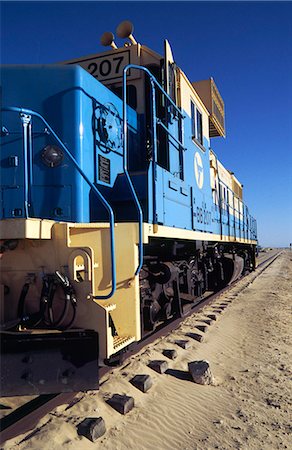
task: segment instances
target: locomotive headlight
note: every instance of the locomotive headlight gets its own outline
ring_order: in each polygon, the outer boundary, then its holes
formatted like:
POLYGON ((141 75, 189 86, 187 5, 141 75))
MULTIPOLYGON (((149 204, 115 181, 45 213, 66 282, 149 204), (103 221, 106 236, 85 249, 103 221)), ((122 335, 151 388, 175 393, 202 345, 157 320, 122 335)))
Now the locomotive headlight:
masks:
POLYGON ((53 168, 59 166, 63 160, 64 156, 63 151, 58 147, 54 145, 48 145, 43 149, 41 157, 42 158, 42 162, 47 166, 53 168))

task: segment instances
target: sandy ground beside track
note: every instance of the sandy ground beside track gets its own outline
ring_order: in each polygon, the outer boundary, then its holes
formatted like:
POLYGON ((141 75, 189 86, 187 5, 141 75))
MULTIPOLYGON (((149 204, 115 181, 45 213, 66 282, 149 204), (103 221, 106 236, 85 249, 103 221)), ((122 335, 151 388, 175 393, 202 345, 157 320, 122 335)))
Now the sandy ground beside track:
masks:
MULTIPOLYGON (((188 318, 174 334, 157 341, 131 360, 124 368, 114 371, 102 385, 99 394, 92 392, 79 396, 80 401, 71 407, 62 406, 44 418, 28 439, 11 441, 5 444, 5 449, 31 449, 56 450, 60 449, 147 450, 179 450, 238 449, 271 450, 291 448, 292 388, 291 302, 292 298, 292 253, 286 251, 264 272, 239 294, 239 285, 220 299, 219 303, 225 299, 232 299, 232 303, 209 328, 201 343, 192 340, 191 349, 185 350, 177 347, 173 342, 175 338, 185 338, 186 333, 196 331, 195 327, 212 309, 207 306, 200 316, 188 318), (187 362, 207 358, 216 381, 213 386, 196 385, 186 377, 187 362), (102 416, 106 423, 107 433, 94 443, 76 434, 76 425, 85 418, 102 416), (127 416, 122 416, 105 403, 104 399, 114 393, 124 393, 135 398, 135 407, 127 416), (178 359, 169 362, 170 373, 160 375, 147 368, 150 359, 165 359, 161 353, 164 348, 177 348, 178 359), (151 374, 154 384, 148 393, 143 394, 128 382, 136 374, 151 374)), ((238 284, 247 284, 246 278, 238 284)), ((254 279, 251 273, 249 281, 254 279)))

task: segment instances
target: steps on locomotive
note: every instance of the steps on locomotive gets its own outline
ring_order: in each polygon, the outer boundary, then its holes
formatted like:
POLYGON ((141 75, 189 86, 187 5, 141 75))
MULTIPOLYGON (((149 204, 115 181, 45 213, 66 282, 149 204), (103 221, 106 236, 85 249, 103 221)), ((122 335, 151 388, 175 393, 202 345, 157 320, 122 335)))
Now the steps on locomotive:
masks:
POLYGON ((113 346, 115 353, 119 351, 129 345, 135 341, 135 337, 133 336, 114 336, 113 339, 113 346))
MULTIPOLYGON (((82 223, 56 222, 44 219, 15 219, 13 228, 9 220, 2 220, 1 225, 1 238, 19 239, 19 244, 13 252, 7 252, 5 259, 1 261, 3 267, 0 292, 2 299, 0 303, 0 311, 2 306, 4 312, 4 289, 5 285, 10 287, 9 293, 5 292, 5 301, 11 303, 16 312, 21 289, 24 284, 28 273, 34 276, 27 296, 25 308, 28 313, 37 311, 39 304, 39 295, 42 290, 42 283, 43 271, 50 274, 57 270, 61 273, 66 272, 74 288, 78 304, 73 328, 83 328, 95 330, 99 336, 99 359, 106 359, 131 343, 140 339, 139 302, 139 283, 134 277, 138 256, 137 238, 137 223, 115 223, 116 278, 117 288, 115 294, 115 302, 112 298, 104 299, 99 297, 107 295, 110 291, 112 282, 110 274, 110 269, 112 264, 109 237, 109 223, 82 223), (13 265, 15 269, 14 282, 11 282, 9 269, 13 265), (128 264, 124 263, 126 254, 128 264)), ((54 299, 54 317, 59 317, 62 312, 63 304, 63 293, 62 289, 57 289, 54 299)), ((68 318, 62 325, 66 326, 72 316, 70 308, 68 318)), ((15 318, 8 316, 3 318, 4 323, 15 318)))

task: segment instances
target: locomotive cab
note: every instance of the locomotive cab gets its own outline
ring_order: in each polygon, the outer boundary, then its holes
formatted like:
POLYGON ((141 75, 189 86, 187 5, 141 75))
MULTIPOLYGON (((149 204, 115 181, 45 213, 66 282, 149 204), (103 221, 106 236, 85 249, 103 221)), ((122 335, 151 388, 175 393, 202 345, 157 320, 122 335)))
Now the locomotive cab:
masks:
MULTIPOLYGON (((178 96, 176 66, 173 59, 169 43, 166 39, 164 43, 165 48, 164 57, 146 46, 136 43, 127 42, 124 48, 114 48, 101 54, 84 57, 64 62, 67 64, 78 64, 100 81, 122 99, 123 97, 123 69, 129 64, 134 65, 148 69, 172 100, 177 104, 178 96)), ((151 145, 151 129, 152 125, 151 120, 151 92, 149 75, 145 72, 138 69, 130 68, 127 74, 127 104, 133 108, 138 113, 140 129, 140 140, 138 148, 132 148, 129 160, 130 169, 134 171, 145 170, 149 157, 149 148, 151 145), (144 138, 144 144, 141 138, 142 133, 144 138)), ((158 163, 164 167, 169 168, 169 158, 167 153, 168 140, 164 129, 158 128, 158 163)), ((170 119, 170 113, 169 106, 160 91, 156 91, 156 98, 157 116, 166 126, 170 119)), ((107 44, 111 44, 110 40, 107 44)))

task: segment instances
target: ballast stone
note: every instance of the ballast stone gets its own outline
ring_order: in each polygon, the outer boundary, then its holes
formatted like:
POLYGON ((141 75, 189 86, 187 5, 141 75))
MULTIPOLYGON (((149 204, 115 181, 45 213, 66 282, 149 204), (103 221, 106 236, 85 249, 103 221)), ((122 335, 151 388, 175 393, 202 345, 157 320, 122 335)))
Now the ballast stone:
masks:
POLYGON ((204 319, 200 321, 203 321, 201 322, 208 324, 206 325, 211 325, 212 324, 212 320, 210 319, 204 319))
POLYGON ((207 325, 196 325, 196 329, 197 329, 202 332, 204 333, 206 332, 208 328, 207 325))
POLYGON ((177 358, 177 351, 174 349, 167 349, 163 350, 163 355, 168 358, 173 360, 177 358))
POLYGON ((149 367, 158 373, 162 374, 165 373, 168 368, 168 364, 167 361, 159 360, 152 360, 154 361, 150 361, 150 362, 148 365, 149 367))
POLYGON ((77 430, 78 434, 83 436, 87 438, 91 441, 94 442, 100 437, 104 435, 106 431, 106 428, 104 420, 101 416, 97 418, 87 418, 80 423, 77 430))
POLYGON ((227 307, 227 305, 219 305, 218 304, 217 309, 224 311, 227 307))
POLYGON ((217 319, 217 316, 214 314, 211 314, 207 315, 208 318, 214 321, 218 320, 217 319))
POLYGON ((214 313, 220 314, 224 311, 222 309, 218 309, 218 306, 217 308, 216 306, 217 309, 213 309, 214 313))
POLYGON ((199 342, 202 342, 204 340, 204 336, 198 333, 194 333, 190 332, 191 333, 187 333, 187 336, 199 342))
POLYGON ((176 340, 175 343, 176 344, 182 348, 186 350, 187 349, 191 347, 191 344, 189 340, 176 340))
POLYGON ((134 406, 134 398, 126 395, 114 394, 107 402, 110 406, 120 413, 124 415, 128 413, 134 406))
POLYGON ((135 375, 131 380, 131 384, 133 384, 133 385, 144 393, 145 393, 152 387, 153 383, 152 379, 151 379, 150 375, 135 375))
POLYGON ((206 360, 202 360, 198 361, 195 361, 188 363, 188 369, 195 383, 203 385, 208 385, 213 384, 214 380, 211 372, 209 362, 206 360))

